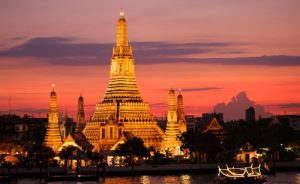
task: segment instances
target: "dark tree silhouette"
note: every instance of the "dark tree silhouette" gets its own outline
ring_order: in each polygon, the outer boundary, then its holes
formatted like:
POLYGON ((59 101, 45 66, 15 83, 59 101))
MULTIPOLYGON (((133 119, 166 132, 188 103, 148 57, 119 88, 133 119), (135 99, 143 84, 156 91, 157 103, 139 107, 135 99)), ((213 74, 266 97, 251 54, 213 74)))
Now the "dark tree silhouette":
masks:
POLYGON ((130 156, 143 157, 149 157, 149 155, 150 155, 148 150, 145 146, 142 140, 142 139, 134 137, 128 140, 124 143, 119 145, 115 151, 115 155, 120 156, 127 156, 132 157, 130 156))
POLYGON ((134 137, 134 138, 129 139, 123 144, 119 144, 119 145, 115 151, 114 154, 117 156, 124 156, 128 158, 129 160, 129 164, 132 164, 132 170, 135 163, 134 162, 134 157, 149 157, 150 155, 148 150, 145 146, 142 140, 142 139, 134 137))
POLYGON ((213 134, 199 133, 201 132, 196 133, 188 132, 187 133, 183 133, 181 137, 180 138, 183 144, 182 148, 186 149, 186 148, 190 150, 191 152, 195 154, 198 164, 201 160, 201 162, 206 162, 207 158, 213 161, 215 158, 217 153, 220 152, 220 148, 219 140, 213 134))

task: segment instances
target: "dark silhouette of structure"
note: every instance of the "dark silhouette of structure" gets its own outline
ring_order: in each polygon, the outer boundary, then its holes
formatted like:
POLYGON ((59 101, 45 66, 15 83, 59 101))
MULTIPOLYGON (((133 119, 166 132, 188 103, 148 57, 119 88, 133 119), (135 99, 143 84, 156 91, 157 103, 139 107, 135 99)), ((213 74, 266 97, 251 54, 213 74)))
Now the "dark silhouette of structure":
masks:
POLYGON ((246 115, 245 119, 248 123, 249 122, 255 121, 255 110, 251 105, 251 107, 245 110, 245 115, 246 115))

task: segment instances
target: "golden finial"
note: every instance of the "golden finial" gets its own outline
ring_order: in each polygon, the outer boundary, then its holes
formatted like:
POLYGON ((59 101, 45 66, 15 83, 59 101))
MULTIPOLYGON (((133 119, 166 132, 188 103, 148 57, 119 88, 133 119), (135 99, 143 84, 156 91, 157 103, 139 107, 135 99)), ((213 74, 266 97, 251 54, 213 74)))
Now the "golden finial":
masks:
POLYGON ((55 88, 55 84, 53 82, 52 86, 52 90, 53 92, 55 88))
POLYGON ((123 18, 124 18, 125 13, 123 9, 124 8, 121 8, 120 13, 120 17, 123 18))
POLYGON ((180 95, 181 94, 181 90, 183 89, 179 88, 178 90, 180 95))

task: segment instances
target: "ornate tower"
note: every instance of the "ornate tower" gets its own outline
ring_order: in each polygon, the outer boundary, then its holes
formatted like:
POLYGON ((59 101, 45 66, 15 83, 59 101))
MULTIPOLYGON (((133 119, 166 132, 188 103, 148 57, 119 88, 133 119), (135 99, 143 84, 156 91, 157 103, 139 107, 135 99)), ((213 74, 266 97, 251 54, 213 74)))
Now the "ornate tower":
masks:
POLYGON ((167 124, 165 134, 163 142, 162 151, 165 152, 170 152, 173 156, 175 155, 179 155, 181 154, 180 147, 182 144, 178 137, 179 136, 180 136, 179 124, 178 124, 176 108, 176 100, 175 93, 172 87, 170 88, 168 99, 168 105, 167 124))
POLYGON ((181 91, 179 88, 179 95, 177 97, 177 114, 179 127, 180 133, 183 133, 187 131, 185 116, 184 112, 183 101, 183 97, 181 93, 181 91))
POLYGON ((81 132, 83 130, 85 122, 84 104, 84 100, 82 96, 81 95, 78 99, 78 108, 77 117, 77 121, 75 129, 76 132, 81 132))
POLYGON ((58 150, 58 149, 62 144, 62 139, 60 133, 58 121, 58 117, 57 98, 56 93, 54 90, 54 85, 52 85, 52 90, 50 94, 50 105, 48 119, 48 124, 45 139, 44 141, 45 145, 51 147, 56 153, 58 150))
POLYGON ((135 77, 134 60, 131 47, 128 42, 127 23, 125 19, 124 12, 125 11, 121 10, 119 19, 117 23, 116 44, 113 48, 110 66, 110 76, 108 86, 103 99, 102 102, 96 104, 96 110, 92 116, 91 121, 87 122, 84 132, 87 138, 94 146, 95 150, 111 149, 119 140, 122 133, 127 132, 142 139, 147 147, 153 146, 159 150, 162 139, 164 133, 158 125, 150 113, 148 104, 144 103, 138 90, 135 77))

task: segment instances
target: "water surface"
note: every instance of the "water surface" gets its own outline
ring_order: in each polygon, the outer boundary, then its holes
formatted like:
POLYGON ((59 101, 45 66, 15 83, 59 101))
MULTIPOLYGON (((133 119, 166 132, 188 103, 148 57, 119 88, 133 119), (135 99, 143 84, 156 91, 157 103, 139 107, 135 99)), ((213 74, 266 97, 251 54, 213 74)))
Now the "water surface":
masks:
MULTIPOLYGON (((112 177, 107 177, 104 181, 100 180, 99 183, 108 184, 213 184, 213 180, 216 175, 210 175, 204 174, 206 175, 176 175, 154 176, 150 176, 144 175, 146 176, 126 177, 120 177, 116 176, 112 177)), ((268 181, 264 184, 300 184, 300 172, 279 172, 272 176, 266 176, 268 181)), ((24 178, 25 179, 20 179, 15 183, 22 184, 38 184, 40 179, 36 179, 28 178, 28 179, 24 178)), ((49 184, 97 184, 97 182, 49 182, 49 184)))

